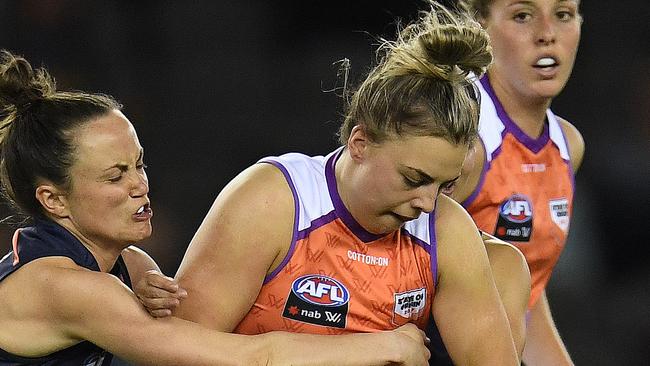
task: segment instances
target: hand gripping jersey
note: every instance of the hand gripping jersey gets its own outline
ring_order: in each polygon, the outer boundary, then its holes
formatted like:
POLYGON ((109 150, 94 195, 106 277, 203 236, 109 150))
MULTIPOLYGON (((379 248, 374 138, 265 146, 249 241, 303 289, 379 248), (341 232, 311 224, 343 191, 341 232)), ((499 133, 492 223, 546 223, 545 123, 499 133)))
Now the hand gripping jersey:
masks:
POLYGON ((434 213, 421 215, 418 219, 407 223, 398 231, 380 236, 368 232, 358 224, 344 205, 338 193, 334 170, 335 164, 343 149, 341 148, 327 156, 309 157, 293 152, 279 157, 265 158, 261 162, 273 164, 282 171, 293 193, 295 205, 295 213, 293 237, 288 254, 278 268, 266 277, 260 292, 252 308, 235 329, 236 334, 257 334, 277 330, 321 334, 338 334, 350 332, 368 332, 394 329, 410 321, 423 329, 429 317, 435 286, 437 267, 434 213))
POLYGON ((547 283, 566 241, 573 204, 574 183, 567 142, 557 118, 551 111, 547 111, 547 122, 540 137, 536 139, 530 138, 512 121, 495 95, 486 75, 478 84, 481 94, 479 133, 481 141, 485 147, 486 159, 480 180, 475 190, 463 204, 474 219, 479 228, 513 244, 522 251, 530 267, 532 287, 529 309, 535 304, 547 283))
MULTIPOLYGON (((34 226, 16 230, 13 239, 13 251, 11 251, 0 260, 0 281, 2 281, 24 265, 39 258, 56 256, 70 258, 79 266, 95 271, 100 271, 98 264, 92 255, 83 244, 64 228, 50 221, 44 220, 37 220, 34 226)), ((113 355, 86 340, 73 346, 42 357, 34 358, 27 358, 14 355, 0 349, 0 366, 40 365, 45 366, 106 366, 111 364, 113 355)), ((130 288, 131 284, 126 266, 121 255, 110 273, 116 276, 130 288)), ((6 329, 2 331, 12 331, 6 329)))

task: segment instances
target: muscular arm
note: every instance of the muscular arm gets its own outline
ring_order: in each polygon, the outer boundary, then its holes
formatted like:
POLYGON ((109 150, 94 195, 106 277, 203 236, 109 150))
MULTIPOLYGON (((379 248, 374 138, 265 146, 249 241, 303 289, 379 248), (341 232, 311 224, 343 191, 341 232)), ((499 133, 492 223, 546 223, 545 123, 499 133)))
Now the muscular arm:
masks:
POLYGON ((438 257, 439 279, 433 306, 433 314, 444 343, 454 363, 462 365, 520 365, 506 315, 495 286, 484 246, 476 228, 468 214, 456 203, 446 196, 440 196, 438 200, 436 229, 438 241, 438 257))
POLYGON ((530 272, 524 256, 518 249, 510 244, 485 233, 482 233, 482 238, 486 248, 494 280, 501 300, 505 309, 508 319, 513 338, 519 357, 521 357, 524 347, 526 339, 526 313, 531 287, 530 272))
POLYGON ((184 300, 175 313, 179 317, 197 322, 210 328, 231 332, 250 309, 258 295, 266 275, 282 261, 289 247, 292 237, 294 210, 293 196, 281 171, 269 164, 257 164, 246 170, 227 185, 219 195, 190 243, 176 276, 181 286, 187 290, 188 298, 184 300))
POLYGON ((528 366, 543 365, 574 365, 570 357, 553 321, 545 292, 544 291, 536 304, 531 310, 528 326, 527 342, 524 351, 524 361, 528 366))
POLYGON ((7 314, 3 314, 1 322, 16 329, 9 339, 0 339, 3 348, 8 351, 26 357, 42 356, 87 340, 133 363, 145 365, 198 365, 259 364, 265 362, 270 344, 262 340, 256 341, 254 337, 246 338, 210 331, 195 324, 175 318, 156 320, 148 315, 140 305, 135 295, 114 276, 81 268, 67 258, 53 257, 38 260, 28 264, 3 281, 0 293, 12 299, 3 303, 9 310, 7 314), (29 296, 19 296, 26 291, 29 296))
POLYGON ((157 319, 151 318, 140 305, 135 295, 114 276, 81 268, 68 259, 52 257, 35 261, 22 268, 0 284, 3 311, 0 315, 0 324, 17 330, 10 335, 0 334, 0 347, 9 352, 26 357, 39 357, 73 345, 83 340, 88 340, 134 364, 145 365, 324 365, 332 364, 351 365, 382 365, 395 363, 407 365, 426 365, 426 353, 421 332, 413 326, 401 328, 397 331, 366 334, 347 335, 338 337, 293 334, 276 332, 255 336, 247 336, 223 333, 208 329, 191 322, 172 317, 157 319), (352 357, 344 358, 345 353, 352 357))

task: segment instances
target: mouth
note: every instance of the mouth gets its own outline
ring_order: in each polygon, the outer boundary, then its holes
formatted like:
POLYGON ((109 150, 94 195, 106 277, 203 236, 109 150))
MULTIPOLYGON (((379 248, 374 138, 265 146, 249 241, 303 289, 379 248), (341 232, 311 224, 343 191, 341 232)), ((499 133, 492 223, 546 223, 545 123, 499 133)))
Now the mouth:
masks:
POLYGON ((404 223, 417 219, 419 216, 413 217, 405 216, 397 214, 398 213, 391 212, 391 215, 397 219, 398 220, 404 223))
POLYGON ((556 58, 549 56, 545 56, 538 59, 535 64, 532 65, 534 68, 545 71, 547 70, 551 70, 555 68, 560 65, 556 58))
POLYGON ((143 205, 139 207, 139 208, 133 215, 137 221, 141 221, 150 219, 153 215, 153 212, 151 208, 149 203, 147 203, 143 205))

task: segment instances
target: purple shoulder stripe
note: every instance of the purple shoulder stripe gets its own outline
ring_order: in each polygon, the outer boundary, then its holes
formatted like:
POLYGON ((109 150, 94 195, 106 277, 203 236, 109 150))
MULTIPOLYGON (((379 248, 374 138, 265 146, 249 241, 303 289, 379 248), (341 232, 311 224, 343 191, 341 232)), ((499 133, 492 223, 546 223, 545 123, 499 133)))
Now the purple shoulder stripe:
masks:
POLYGON ((267 163, 272 165, 279 169, 283 174, 292 192, 294 203, 294 217, 293 232, 290 247, 285 257, 278 267, 272 271, 273 272, 266 276, 263 283, 266 284, 274 278, 286 265, 292 256, 295 249, 298 236, 297 228, 298 226, 300 214, 299 205, 299 200, 294 183, 287 169, 278 161, 271 158, 265 158, 259 162, 262 163, 267 163))

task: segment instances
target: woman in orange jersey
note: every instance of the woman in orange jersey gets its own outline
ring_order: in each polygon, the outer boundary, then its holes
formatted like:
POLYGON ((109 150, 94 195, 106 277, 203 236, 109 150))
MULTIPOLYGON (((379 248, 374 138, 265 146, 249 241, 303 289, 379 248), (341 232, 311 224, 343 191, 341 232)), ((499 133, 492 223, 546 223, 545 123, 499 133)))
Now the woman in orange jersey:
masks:
MULTIPOLYGON (((297 153, 265 158, 238 175, 221 191, 193 239, 176 276, 188 295, 174 314, 215 329, 255 335, 276 330, 323 334, 387 331, 411 322, 423 328, 430 317, 434 317, 454 361, 460 364, 519 365, 519 361, 478 230, 462 207, 443 194, 458 179, 465 156, 477 133, 478 105, 470 75, 481 75, 492 59, 487 34, 478 24, 466 16, 454 15, 436 4, 419 21, 405 28, 396 41, 382 44, 383 58, 353 94, 340 133, 341 147, 325 156, 310 157, 297 153)), ((528 285, 527 273, 518 278, 524 290, 528 285)), ((338 349, 330 350, 344 360, 346 355, 338 349)))
POLYGON ((465 5, 472 11, 489 34, 494 54, 494 61, 487 73, 477 84, 481 92, 481 109, 479 127, 480 142, 468 157, 463 175, 453 195, 471 214, 479 228, 513 244, 525 255, 531 271, 532 289, 528 304, 529 311, 526 330, 526 342, 523 359, 527 365, 571 365, 572 361, 555 327, 544 290, 566 241, 573 204, 574 185, 573 176, 581 163, 584 151, 584 143, 580 134, 571 123, 553 114, 549 108, 553 98, 562 91, 571 73, 579 43, 582 19, 579 10, 579 0, 465 0, 465 5))
MULTIPOLYGON (((121 111, 121 106, 110 96, 78 92, 57 91, 53 80, 44 69, 34 70, 24 58, 0 50, 0 183, 9 201, 34 220, 33 225, 17 229, 13 239, 13 250, 0 260, 0 365, 24 365, 97 366, 110 365, 114 354, 138 365, 294 365, 321 364, 374 365, 425 365, 428 354, 422 332, 411 324, 390 332, 350 335, 340 338, 313 335, 297 337, 293 334, 276 332, 257 336, 243 336, 219 332, 173 317, 155 320, 143 308, 129 287, 146 277, 146 271, 158 268, 149 255, 131 245, 150 236, 152 215, 143 149, 133 126, 121 111), (348 356, 343 364, 330 350, 334 348, 348 356)), ((167 298, 184 297, 176 284, 162 282, 167 298)))

